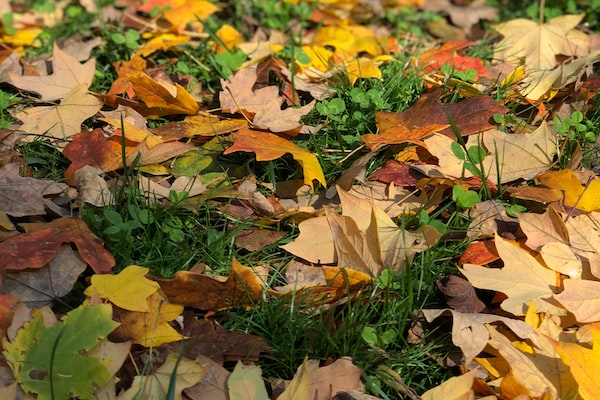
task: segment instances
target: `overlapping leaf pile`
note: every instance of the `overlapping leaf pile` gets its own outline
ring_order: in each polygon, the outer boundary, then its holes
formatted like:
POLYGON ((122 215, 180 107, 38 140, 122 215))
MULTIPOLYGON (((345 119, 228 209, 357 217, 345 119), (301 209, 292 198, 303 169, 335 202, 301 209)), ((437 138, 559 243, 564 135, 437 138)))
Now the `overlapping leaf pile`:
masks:
MULTIPOLYGON (((12 22, 4 21, 0 76, 14 90, 30 94, 27 102, 10 111, 20 124, 1 132, 0 189, 3 201, 0 205, 0 328, 4 361, 1 399, 24 395, 40 398, 163 398, 268 399, 260 368, 252 364, 271 349, 262 337, 225 330, 208 318, 215 311, 251 308, 273 297, 319 305, 350 301, 385 271, 402 274, 415 255, 437 244, 444 231, 427 217, 416 230, 397 223, 402 217, 431 214, 454 200, 460 210, 470 209, 469 247, 461 259, 458 274, 438 281, 449 308, 421 310, 429 325, 449 316, 453 317, 452 341, 461 351, 462 374, 423 394, 422 399, 565 399, 578 393, 582 399, 600 399, 600 386, 594 375, 600 365, 600 183, 594 172, 582 167, 577 149, 564 170, 554 168, 565 143, 556 124, 576 110, 588 110, 597 85, 592 66, 600 60, 597 38, 577 28, 583 15, 567 15, 542 23, 517 19, 494 26, 502 38, 493 45, 494 64, 464 54, 476 42, 467 40, 466 32, 481 19, 494 19, 494 8, 474 4, 459 6, 442 1, 329 1, 314 8, 311 19, 320 29, 304 32, 291 59, 281 51, 294 40, 274 29, 247 39, 230 25, 223 25, 209 37, 203 24, 221 8, 210 1, 152 0, 123 2, 97 10, 93 4, 81 1, 88 11, 146 32, 142 43, 131 56, 112 65, 118 76, 105 91, 90 92, 99 67, 89 51, 104 44, 101 39, 57 44, 41 63, 30 64, 23 52, 43 26, 60 23, 60 6, 54 13, 14 12, 12 22), (135 165, 140 171, 136 182, 149 199, 167 202, 179 194, 199 202, 227 197, 222 213, 267 225, 287 219, 298 222, 299 236, 280 248, 297 257, 285 270, 286 284, 271 287, 273 268, 245 266, 233 258, 228 276, 212 276, 209 266, 200 264, 169 279, 149 276, 147 267, 132 265, 113 275, 114 257, 84 222, 70 213, 86 204, 102 207, 115 203, 115 188, 122 184, 120 172, 135 165), (396 62, 406 43, 362 23, 403 7, 417 7, 446 12, 458 30, 455 39, 413 55, 409 64, 419 69, 426 92, 403 112, 379 111, 374 117, 378 133, 358 132, 366 151, 343 175, 327 180, 321 159, 301 142, 325 127, 303 123, 318 102, 335 97, 334 82, 341 77, 351 86, 368 79, 382 79, 381 67, 396 62), (188 51, 201 44, 220 54, 241 54, 246 61, 234 67, 228 79, 221 79, 214 106, 196 76, 171 76, 151 59, 154 53, 188 51), (253 153, 257 162, 276 160, 289 153, 302 170, 303 180, 291 184, 286 199, 268 183, 231 175, 218 157, 238 152, 253 153), (39 137, 47 138, 70 162, 62 183, 29 177, 15 146, 39 137), (58 319, 48 305, 68 295, 88 264, 92 269, 83 304, 58 319), (509 216, 502 202, 481 201, 480 193, 520 201, 539 211, 509 216), (366 164, 384 150, 392 157, 366 180, 366 164), (513 127, 514 108, 530 106, 532 116, 513 127), (151 373, 135 370, 152 347, 151 373), (148 119, 169 121, 152 129, 148 119), (302 193, 320 197, 318 202, 304 200, 302 193), (223 365, 232 361, 238 363, 231 373, 223 365)), ((345 357, 325 365, 306 359, 291 382, 271 384, 279 399, 365 396, 360 369, 345 357)), ((254 246, 264 232, 258 228, 238 237, 238 246, 254 246)))

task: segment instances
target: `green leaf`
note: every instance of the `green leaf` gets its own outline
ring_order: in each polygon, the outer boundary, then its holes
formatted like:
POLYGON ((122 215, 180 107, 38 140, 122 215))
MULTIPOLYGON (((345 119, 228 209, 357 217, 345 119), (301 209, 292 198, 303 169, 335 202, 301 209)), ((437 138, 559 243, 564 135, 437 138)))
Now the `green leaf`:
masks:
POLYGON ((453 188, 452 199, 456 202, 459 207, 464 208, 469 208, 474 206, 481 201, 480 195, 476 192, 471 190, 464 189, 461 185, 455 185, 453 188))
POLYGON ((85 352, 91 349, 119 325, 111 319, 112 308, 109 304, 104 304, 92 307, 87 303, 68 313, 63 320, 48 328, 44 325, 43 316, 39 313, 21 328, 12 342, 4 341, 4 350, 3 354, 12 370, 17 381, 26 392, 36 394, 38 400, 81 398, 93 398, 96 388, 104 386, 112 376, 105 365, 98 358, 86 356, 85 352))
POLYGON ((470 160, 470 162, 478 164, 478 163, 482 162, 486 155, 486 154, 485 150, 480 146, 476 145, 474 146, 470 146, 467 150, 470 160))
POLYGON ((456 142, 452 142, 451 145, 451 150, 455 157, 456 157, 461 160, 466 160, 466 154, 463 148, 460 144, 456 142))
POLYGON ((377 346, 378 344, 378 336, 376 331, 373 327, 367 326, 365 326, 362 331, 361 335, 364 341, 370 345, 377 346))
POLYGON ((196 177, 202 171, 210 166, 213 161, 213 157, 207 154, 207 150, 199 149, 187 152, 180 156, 176 159, 171 170, 174 176, 178 177, 179 176, 196 177))

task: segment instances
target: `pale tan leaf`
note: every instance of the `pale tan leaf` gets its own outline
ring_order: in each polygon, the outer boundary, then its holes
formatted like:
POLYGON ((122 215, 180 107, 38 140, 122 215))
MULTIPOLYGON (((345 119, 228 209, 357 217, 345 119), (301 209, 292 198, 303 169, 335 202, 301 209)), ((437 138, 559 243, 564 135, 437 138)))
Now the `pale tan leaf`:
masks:
POLYGON ((84 92, 88 89, 93 80, 96 63, 96 59, 91 59, 83 65, 78 60, 63 51, 55 44, 54 47, 52 64, 53 74, 44 76, 20 76, 12 72, 8 72, 8 81, 18 88, 41 94, 41 101, 50 101, 60 99, 66 97, 76 87, 82 86, 84 92))
POLYGON ((588 280, 570 279, 563 280, 564 291, 554 296, 567 310, 574 314, 578 322, 585 323, 600 321, 600 282, 588 280))
POLYGON ((504 264, 504 268, 489 268, 472 264, 465 264, 460 270, 475 287, 482 289, 496 290, 505 294, 509 297, 501 303, 501 308, 515 315, 525 315, 529 302, 534 301, 540 310, 548 310, 547 299, 552 297, 556 283, 556 273, 540 264, 534 257, 525 250, 496 235, 495 242, 498 253, 504 264), (520 277, 516 281, 515 277, 520 277))
POLYGON ((568 245, 560 242, 549 242, 541 248, 540 253, 544 261, 549 268, 560 273, 576 279, 581 277, 583 268, 581 260, 576 256, 568 245))

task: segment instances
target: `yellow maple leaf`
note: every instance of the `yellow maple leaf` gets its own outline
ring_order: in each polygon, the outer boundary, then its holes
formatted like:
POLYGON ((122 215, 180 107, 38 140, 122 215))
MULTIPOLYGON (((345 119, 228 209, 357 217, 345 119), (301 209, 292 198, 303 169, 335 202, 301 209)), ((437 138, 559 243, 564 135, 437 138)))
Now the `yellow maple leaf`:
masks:
POLYGON ((547 171, 537 176, 537 178, 541 184, 547 187, 560 190, 564 195, 564 204, 570 207, 574 207, 588 212, 600 210, 600 180, 596 179, 592 180, 584 187, 575 173, 572 170, 566 169, 558 171, 547 171))
POLYGON ((128 78, 131 82, 134 90, 138 97, 155 113, 159 116, 178 114, 184 114, 193 115, 197 113, 199 109, 198 104, 191 94, 185 90, 182 86, 176 83, 155 80, 145 73, 138 72, 128 75, 128 78))
POLYGON ((154 347, 163 344, 181 340, 185 337, 174 329, 169 323, 180 315, 183 311, 184 307, 181 305, 169 303, 160 292, 157 291, 146 298, 147 305, 150 310, 149 312, 143 312, 131 311, 118 308, 114 309, 115 319, 122 324, 113 333, 121 340, 130 340, 143 346, 148 347, 154 347))
POLYGON ((164 33, 155 37, 139 47, 134 56, 146 57, 151 54, 157 51, 161 50, 163 51, 182 44, 187 43, 190 39, 190 37, 185 35, 180 35, 169 33, 164 33))
POLYGON ((91 285, 83 292, 90 297, 95 289, 99 296, 124 309, 132 311, 147 312, 151 311, 146 301, 148 297, 156 292, 160 288, 159 284, 146 278, 145 275, 149 272, 148 268, 138 266, 134 265, 130 265, 116 275, 110 274, 96 274, 91 277, 91 285))
POLYGON ((592 349, 587 348, 575 343, 561 342, 555 340, 549 339, 557 352, 565 364, 569 366, 570 370, 579 386, 579 393, 584 400, 595 400, 600 398, 600 382, 598 379, 597 374, 600 369, 600 323, 591 323, 592 337, 592 349))

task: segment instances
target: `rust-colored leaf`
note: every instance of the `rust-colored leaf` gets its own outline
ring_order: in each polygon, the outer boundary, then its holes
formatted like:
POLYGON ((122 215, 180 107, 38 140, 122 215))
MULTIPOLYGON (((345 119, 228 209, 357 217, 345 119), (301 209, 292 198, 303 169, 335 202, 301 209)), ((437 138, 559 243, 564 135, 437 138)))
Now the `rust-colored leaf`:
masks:
MULTIPOLYGON (((410 108, 400 113, 384 112, 377 113, 376 121, 380 113, 390 115, 385 120, 385 125, 378 125, 379 129, 384 132, 389 129, 396 129, 399 124, 411 130, 434 124, 449 124, 449 120, 444 111, 446 111, 462 136, 478 133, 490 129, 495 126, 491 121, 493 115, 498 114, 504 115, 509 109, 499 104, 491 96, 479 96, 471 97, 454 104, 443 104, 439 101, 437 92, 425 94, 410 108)), ((440 132, 450 137, 455 138, 452 128, 448 127, 440 131, 440 132)))
MULTIPOLYGON (((64 155, 72 162, 65 172, 65 177, 70 184, 73 181, 75 172, 85 165, 89 165, 99 169, 105 172, 112 171, 121 167, 122 163, 122 151, 121 138, 117 136, 109 137, 103 133, 99 127, 90 132, 80 132, 74 136, 72 142, 67 145, 64 150, 64 155)), ((130 153, 133 149, 133 147, 126 148, 126 154, 130 153)))
POLYGON ((424 145, 421 139, 428 137, 437 132, 441 132, 449 126, 448 124, 434 124, 418 127, 411 129, 403 125, 397 123, 395 119, 395 113, 387 112, 378 112, 376 115, 376 122, 380 132, 379 134, 365 134, 361 136, 361 141, 365 143, 368 148, 372 150, 381 145, 392 144, 398 144, 410 142, 420 145, 424 145))
POLYGON ((232 135, 234 145, 225 150, 224 154, 229 154, 238 151, 255 152, 257 161, 270 161, 282 157, 285 153, 290 153, 296 161, 300 163, 304 171, 304 183, 313 187, 313 180, 316 180, 324 186, 326 186, 326 181, 323 172, 316 156, 312 153, 296 145, 291 141, 270 133, 247 129, 241 129, 232 135))
POLYGON ((25 233, 12 237, 0 243, 0 269, 19 270, 29 268, 41 268, 50 262, 56 255, 62 243, 74 243, 82 259, 88 263, 96 273, 107 273, 115 266, 115 259, 104 247, 102 241, 96 236, 92 232, 82 220, 69 217, 62 217, 48 223, 24 223, 19 225, 25 229, 25 233))
POLYGON ((253 304, 261 298, 263 287, 263 283, 252 268, 241 265, 237 260, 233 259, 229 275, 225 281, 216 280, 204 274, 186 271, 178 271, 174 279, 167 279, 155 278, 171 302, 188 306, 203 310, 209 310, 213 311, 247 306, 253 304))

